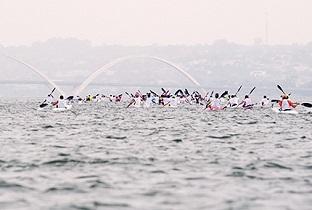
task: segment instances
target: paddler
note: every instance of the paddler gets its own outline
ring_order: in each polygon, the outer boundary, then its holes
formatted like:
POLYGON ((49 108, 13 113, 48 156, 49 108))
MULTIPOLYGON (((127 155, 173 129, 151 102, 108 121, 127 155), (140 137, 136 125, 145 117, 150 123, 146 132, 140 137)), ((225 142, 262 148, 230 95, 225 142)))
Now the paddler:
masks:
POLYGON ((221 110, 221 101, 219 97, 219 95, 220 94, 216 93, 214 98, 212 99, 211 100, 210 105, 208 107, 209 109, 214 111, 217 110, 221 110))
POLYGON ((250 99, 249 95, 245 95, 245 98, 244 99, 238 106, 242 105, 243 108, 252 108, 253 106, 252 100, 250 99))
POLYGON ((237 106, 239 102, 239 98, 235 95, 231 95, 231 97, 228 103, 228 104, 229 107, 233 107, 237 106))
POLYGON ((281 111, 288 111, 294 109, 297 105, 296 103, 291 100, 290 100, 288 95, 285 94, 281 96, 282 98, 278 103, 281 111))
POLYGON ((263 96, 263 98, 260 103, 261 105, 261 107, 267 107, 269 105, 270 101, 268 97, 267 96, 263 96))
POLYGON ((62 95, 60 95, 60 97, 58 101, 52 103, 53 106, 56 106, 56 108, 66 108, 67 106, 67 104, 65 100, 64 101, 64 96, 62 95))

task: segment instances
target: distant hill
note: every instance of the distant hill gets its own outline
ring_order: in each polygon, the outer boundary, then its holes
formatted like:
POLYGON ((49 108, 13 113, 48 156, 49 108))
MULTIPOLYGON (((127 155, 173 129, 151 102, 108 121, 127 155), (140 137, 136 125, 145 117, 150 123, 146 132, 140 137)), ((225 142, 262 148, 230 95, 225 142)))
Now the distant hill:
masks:
MULTIPOLYGON (((205 45, 185 46, 181 45, 163 46, 152 45, 148 46, 118 46, 112 45, 92 46, 89 41, 74 39, 63 39, 55 38, 44 42, 35 43, 31 46, 6 47, 0 46, 0 51, 29 63, 39 69, 56 82, 79 83, 94 71, 109 62, 120 57, 132 55, 148 55, 163 58, 183 68, 205 87, 237 87, 241 84, 266 88, 278 83, 291 88, 312 89, 312 42, 305 45, 289 45, 269 46, 259 45, 247 46, 230 43, 225 40, 219 40, 211 45, 205 45)), ((100 76, 95 82, 100 84, 139 85, 191 86, 190 82, 182 76, 171 70, 172 67, 151 60, 133 59, 116 65, 109 71, 100 76)), ((0 55, 0 81, 16 80, 23 81, 37 81, 42 79, 22 66, 0 55)))

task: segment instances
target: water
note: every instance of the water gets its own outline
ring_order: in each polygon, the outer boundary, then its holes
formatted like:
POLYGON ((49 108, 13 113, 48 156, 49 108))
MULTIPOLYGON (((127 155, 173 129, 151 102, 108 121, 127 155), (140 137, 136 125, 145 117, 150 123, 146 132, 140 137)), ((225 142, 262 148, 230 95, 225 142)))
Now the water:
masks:
POLYGON ((82 105, 64 113, 44 112, 36 111, 35 107, 40 101, 30 101, 0 100, 0 136, 1 140, 0 157, 0 209, 155 209, 159 210, 186 209, 311 209, 312 203, 312 114, 306 109, 301 108, 303 114, 295 115, 280 115, 268 110, 254 110, 250 111, 232 110, 221 112, 203 112, 199 106, 186 106, 178 109, 162 108, 153 108, 149 110, 132 108, 124 109, 125 105, 91 104, 82 105))

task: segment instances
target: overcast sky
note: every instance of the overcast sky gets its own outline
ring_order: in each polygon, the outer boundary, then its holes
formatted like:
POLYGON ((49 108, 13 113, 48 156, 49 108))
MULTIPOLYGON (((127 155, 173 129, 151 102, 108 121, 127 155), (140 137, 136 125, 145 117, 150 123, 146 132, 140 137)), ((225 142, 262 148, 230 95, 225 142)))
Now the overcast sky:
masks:
POLYGON ((312 41, 312 0, 0 0, 0 44, 5 46, 10 45, 30 44, 37 41, 43 41, 55 37, 86 39, 97 45, 104 44, 144 45, 153 44, 196 44, 211 43, 217 39, 226 39, 233 42, 245 44, 253 44, 256 37, 265 40, 265 14, 268 13, 268 35, 270 44, 280 44, 303 43, 312 41))

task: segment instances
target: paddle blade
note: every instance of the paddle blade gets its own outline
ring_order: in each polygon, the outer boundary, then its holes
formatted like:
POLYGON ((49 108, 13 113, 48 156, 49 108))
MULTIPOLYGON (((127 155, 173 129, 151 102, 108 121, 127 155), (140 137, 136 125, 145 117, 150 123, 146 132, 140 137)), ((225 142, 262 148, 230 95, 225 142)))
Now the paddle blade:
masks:
POLYGON ((312 108, 312 104, 310 103, 301 103, 301 105, 309 108, 312 108))
POLYGON ((73 100, 74 96, 70 96, 66 98, 68 99, 66 100, 73 100))
POLYGON ((235 94, 235 97, 241 89, 242 87, 242 85, 241 85, 235 94))
POLYGON ((228 94, 228 91, 224 91, 226 92, 223 92, 219 98, 223 98, 224 96, 228 94))
POLYGON ((40 104, 39 107, 42 108, 46 107, 48 104, 44 103, 45 104, 40 104))
POLYGON ((286 94, 280 85, 277 85, 277 87, 282 93, 286 95, 286 94))
POLYGON ((249 95, 251 95, 251 94, 255 89, 257 87, 255 87, 250 91, 249 95))
POLYGON ((271 102, 274 103, 278 103, 280 101, 276 99, 272 99, 271 102))

